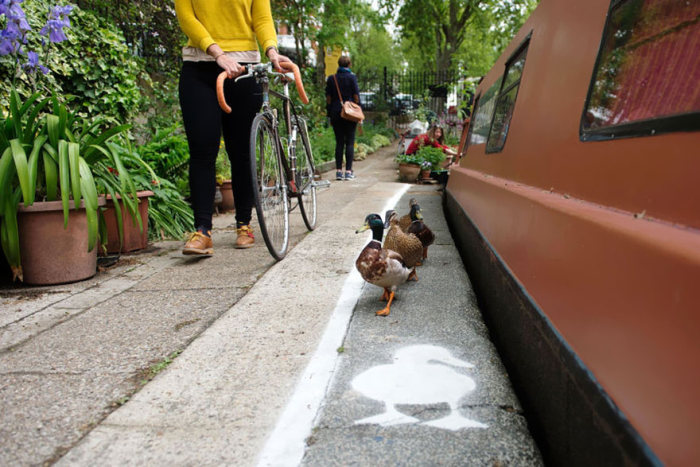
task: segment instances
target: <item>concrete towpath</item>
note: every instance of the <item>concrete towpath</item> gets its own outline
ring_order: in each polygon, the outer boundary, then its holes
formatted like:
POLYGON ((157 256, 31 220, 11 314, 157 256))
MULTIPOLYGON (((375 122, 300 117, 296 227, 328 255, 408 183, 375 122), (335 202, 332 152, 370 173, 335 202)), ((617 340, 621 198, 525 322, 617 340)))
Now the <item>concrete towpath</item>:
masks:
POLYGON ((391 146, 356 164, 357 180, 336 182, 319 194, 319 227, 308 234, 297 211, 291 212, 293 248, 283 261, 274 263, 261 240, 250 250, 233 250, 233 216, 227 215, 215 219, 215 257, 197 260, 180 255, 180 242, 162 242, 83 283, 37 289, 6 289, 0 296, 0 465, 121 465, 445 465, 489 464, 541 465, 540 457, 484 324, 443 215, 439 186, 398 184, 391 146), (369 212, 381 213, 392 207, 405 212, 409 197, 417 197, 438 238, 425 265, 419 269, 419 282, 403 286, 388 318, 374 317, 381 289, 364 283, 354 269, 354 260, 369 238, 354 233, 369 212), (438 386, 463 389, 450 399, 420 397, 423 378, 420 373, 403 400, 362 391, 361 376, 374 367, 390 365, 398 355, 410 353, 419 346, 420 355, 447 354, 455 359, 438 386), (407 422, 371 419, 393 404, 407 422), (463 425, 469 419, 479 425, 463 425))

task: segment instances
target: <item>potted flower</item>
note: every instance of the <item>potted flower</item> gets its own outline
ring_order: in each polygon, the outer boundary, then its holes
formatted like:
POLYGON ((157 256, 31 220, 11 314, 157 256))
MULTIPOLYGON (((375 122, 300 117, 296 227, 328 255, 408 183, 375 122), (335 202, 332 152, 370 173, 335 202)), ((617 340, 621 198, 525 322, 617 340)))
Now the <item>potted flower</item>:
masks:
POLYGON ((401 181, 412 183, 416 181, 421 169, 420 163, 424 160, 420 159, 416 154, 409 155, 407 154, 399 154, 396 158, 396 162, 398 163, 399 177, 401 181))
MULTIPOLYGON (((12 54, 15 67, 7 112, 0 112, 0 244, 16 279, 33 284, 51 284, 76 281, 91 277, 96 272, 96 249, 100 228, 100 206, 104 204, 103 194, 120 195, 124 205, 132 214, 136 212, 135 190, 118 152, 108 145, 108 141, 127 130, 127 124, 105 130, 105 121, 90 121, 69 111, 67 106, 55 96, 44 98, 36 91, 23 102, 14 88, 15 79, 25 74, 33 84, 49 71, 39 63, 39 54, 24 49, 30 29, 18 0, 0 3, 0 15, 5 15, 5 28, 0 34, 0 55, 12 54)), ((51 8, 48 22, 39 34, 46 37, 41 41, 48 45, 66 40, 62 29, 69 26, 68 16, 72 6, 51 8)))
POLYGON ((426 169, 431 171, 438 169, 446 157, 442 149, 432 146, 422 146, 416 153, 417 157, 421 160, 421 163, 426 162, 426 169))
POLYGON ((421 163, 421 167, 420 176, 421 180, 428 180, 431 178, 432 164, 432 163, 426 160, 425 160, 421 163))
POLYGON ((13 271, 14 278, 32 284, 46 284, 70 282, 90 277, 95 274, 96 246, 100 237, 106 241, 104 230, 100 233, 100 206, 105 205, 104 194, 120 199, 114 206, 121 216, 121 208, 125 207, 133 216, 137 211, 136 189, 122 161, 121 153, 108 141, 128 129, 127 124, 106 130, 99 130, 101 122, 90 122, 69 113, 68 108, 55 97, 42 99, 36 94, 23 104, 13 90, 10 101, 10 114, 0 117, 0 235, 3 251, 13 271), (77 260, 73 266, 65 265, 61 260, 77 260))

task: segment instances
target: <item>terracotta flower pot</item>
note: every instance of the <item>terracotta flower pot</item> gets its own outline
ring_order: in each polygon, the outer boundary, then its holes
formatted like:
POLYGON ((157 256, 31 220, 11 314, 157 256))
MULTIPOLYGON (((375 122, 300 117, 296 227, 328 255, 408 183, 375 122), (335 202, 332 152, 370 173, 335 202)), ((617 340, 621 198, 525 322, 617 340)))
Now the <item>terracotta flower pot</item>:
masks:
POLYGON ((148 241, 148 210, 149 202, 148 198, 155 194, 151 191, 141 191, 136 193, 139 199, 138 212, 144 229, 140 231, 138 223, 128 212, 122 203, 120 203, 124 235, 122 249, 119 248, 119 234, 115 208, 111 196, 107 195, 106 208, 103 212, 103 214, 107 228, 107 253, 123 253, 135 251, 146 248, 148 241))
POLYGON ((421 170, 420 173, 421 180, 427 180, 431 179, 431 170, 427 169, 429 170, 421 170))
POLYGON ((225 180, 221 186, 220 189, 222 196, 221 211, 226 212, 233 211, 235 210, 233 194, 232 188, 232 184, 231 180, 225 180))
POLYGON ((401 163, 399 166, 399 177, 401 181, 411 183, 415 183, 419 175, 421 169, 419 165, 414 164, 401 163))
MULTIPOLYGON (((87 219, 83 202, 78 210, 74 209, 74 202, 70 201, 70 211, 67 227, 64 229, 64 218, 61 201, 37 202, 28 207, 20 206, 18 210, 18 219, 21 259, 24 283, 35 285, 52 285, 80 281, 94 276, 96 272, 97 254, 98 247, 88 252, 88 232, 87 219)), ((105 203, 104 198, 98 198, 98 204, 102 207, 105 203)))

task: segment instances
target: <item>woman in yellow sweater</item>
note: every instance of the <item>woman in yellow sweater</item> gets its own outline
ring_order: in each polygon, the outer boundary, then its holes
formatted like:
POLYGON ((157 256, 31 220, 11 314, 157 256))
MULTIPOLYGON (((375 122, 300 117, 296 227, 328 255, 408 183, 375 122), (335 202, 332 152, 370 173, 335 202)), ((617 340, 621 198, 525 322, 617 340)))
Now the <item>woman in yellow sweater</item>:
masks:
POLYGON ((195 231, 186 243, 183 253, 194 255, 213 255, 213 243, 211 238, 212 220, 215 189, 215 165, 222 133, 231 164, 232 182, 236 214, 237 232, 236 248, 249 248, 255 243, 250 223, 254 200, 249 165, 249 136, 253 118, 262 105, 261 87, 254 80, 247 79, 236 82, 226 79, 225 92, 227 101, 233 103, 234 111, 230 114, 224 113, 218 106, 215 87, 217 76, 224 70, 232 77, 248 64, 259 63, 261 59, 258 43, 277 70, 281 71, 279 61, 289 59, 277 53, 277 40, 269 0, 175 0, 176 14, 182 30, 188 37, 187 45, 183 49, 183 62, 179 85, 179 96, 190 153, 190 189, 195 221, 195 231))

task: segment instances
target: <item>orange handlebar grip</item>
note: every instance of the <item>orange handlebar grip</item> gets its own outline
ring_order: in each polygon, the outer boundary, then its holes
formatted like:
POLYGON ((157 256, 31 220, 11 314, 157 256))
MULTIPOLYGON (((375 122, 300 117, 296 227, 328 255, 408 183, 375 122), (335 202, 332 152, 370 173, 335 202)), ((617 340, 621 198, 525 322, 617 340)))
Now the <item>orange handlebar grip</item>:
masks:
MULTIPOLYGON (((296 87, 301 100, 304 104, 308 104, 309 100, 303 85, 301 75, 298 66, 291 62, 285 61, 280 62, 280 67, 288 71, 292 71, 294 75, 296 87)), ((216 85, 217 100, 221 109, 227 113, 231 113, 232 111, 231 107, 226 103, 224 92, 224 82, 228 77, 227 72, 223 71, 218 75, 216 85)))
POLYGON ((308 104, 309 100, 304 88, 302 81, 301 75, 299 69, 297 65, 291 62, 287 61, 280 61, 280 67, 288 71, 292 71, 294 75, 296 87, 301 100, 304 104, 308 104))
POLYGON ((217 98, 219 105, 223 111, 227 113, 231 113, 232 109, 227 103, 225 99, 224 92, 224 81, 228 76, 225 70, 218 75, 216 84, 216 88, 217 98))

